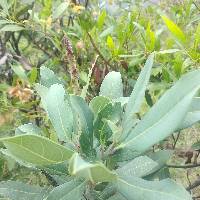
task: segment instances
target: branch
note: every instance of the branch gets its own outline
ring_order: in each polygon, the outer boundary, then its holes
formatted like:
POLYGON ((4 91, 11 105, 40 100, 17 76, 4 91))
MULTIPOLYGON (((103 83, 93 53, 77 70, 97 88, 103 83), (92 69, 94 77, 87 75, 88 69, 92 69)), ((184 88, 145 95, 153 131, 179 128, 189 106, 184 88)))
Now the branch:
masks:
POLYGON ((199 186, 200 186, 200 178, 198 178, 195 182, 186 188, 188 191, 193 189, 199 186))
POLYGON ((51 185, 55 187, 59 185, 58 184, 54 178, 48 173, 44 170, 43 169, 41 170, 42 174, 44 174, 47 179, 51 185))
POLYGON ((196 164, 184 165, 169 165, 171 164, 165 165, 169 168, 183 168, 181 169, 193 168, 200 167, 200 163, 196 164))
POLYGON ((87 34, 89 37, 91 43, 93 47, 99 56, 105 63, 107 65, 111 67, 112 69, 112 66, 109 62, 109 61, 105 59, 105 58, 100 51, 96 45, 92 37, 88 31, 87 34))

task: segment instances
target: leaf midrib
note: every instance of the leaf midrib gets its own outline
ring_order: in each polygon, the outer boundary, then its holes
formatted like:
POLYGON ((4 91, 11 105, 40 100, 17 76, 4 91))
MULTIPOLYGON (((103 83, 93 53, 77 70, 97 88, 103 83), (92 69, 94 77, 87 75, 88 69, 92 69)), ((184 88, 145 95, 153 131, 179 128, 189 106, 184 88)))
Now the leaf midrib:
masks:
POLYGON ((166 192, 162 192, 158 190, 153 190, 145 188, 140 187, 132 184, 130 184, 126 181, 122 179, 117 179, 120 181, 129 186, 134 187, 137 189, 149 192, 153 193, 151 192, 156 192, 160 194, 162 194, 168 196, 174 197, 178 200, 181 199, 179 200, 183 200, 183 199, 178 197, 173 194, 166 192))
MULTIPOLYGON (((186 95, 183 99, 182 97, 181 100, 174 104, 168 112, 161 117, 158 121, 148 128, 146 129, 142 132, 127 142, 121 145, 122 146, 124 147, 125 146, 130 143, 134 141, 138 138, 142 136, 148 131, 154 127, 158 124, 159 124, 161 120, 162 120, 171 113, 174 109, 174 107, 175 107, 183 102, 183 100, 189 96, 190 95, 186 95)), ((188 94, 194 93, 195 90, 191 90, 193 91, 188 94)), ((199 87, 200 86, 196 87, 196 89, 199 88, 199 87)))

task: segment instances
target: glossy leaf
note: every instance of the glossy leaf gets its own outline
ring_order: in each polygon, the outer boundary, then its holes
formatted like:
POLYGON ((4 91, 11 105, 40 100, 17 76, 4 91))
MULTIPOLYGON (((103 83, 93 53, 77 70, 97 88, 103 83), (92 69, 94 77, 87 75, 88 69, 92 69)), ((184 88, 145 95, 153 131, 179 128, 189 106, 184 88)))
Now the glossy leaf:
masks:
POLYGON ((123 96, 123 87, 122 83, 121 74, 118 72, 111 71, 113 72, 109 72, 105 77, 102 83, 100 88, 100 92, 99 95, 102 96, 108 97, 112 99, 115 99, 123 96))
POLYGON ((53 164, 60 163, 67 160, 71 158, 73 151, 48 139, 37 135, 25 134, 26 135, 13 136, 15 137, 2 138, 0 139, 11 154, 21 160, 26 162, 40 166, 43 165, 48 165, 53 164))
POLYGON ((195 71, 191 72, 184 76, 170 89, 166 92, 150 110, 144 117, 131 132, 124 142, 121 147, 131 148, 137 152, 144 152, 153 145, 162 140, 171 134, 175 131, 185 116, 189 108, 193 98, 200 86, 200 69, 195 71))
POLYGON ((80 157, 76 152, 71 159, 69 165, 69 172, 72 176, 76 176, 82 178, 86 178, 84 179, 89 180, 94 183, 103 182, 108 182, 115 181, 117 177, 117 175, 113 172, 111 171, 107 168, 101 163, 97 162, 98 163, 91 163, 87 162, 80 157))

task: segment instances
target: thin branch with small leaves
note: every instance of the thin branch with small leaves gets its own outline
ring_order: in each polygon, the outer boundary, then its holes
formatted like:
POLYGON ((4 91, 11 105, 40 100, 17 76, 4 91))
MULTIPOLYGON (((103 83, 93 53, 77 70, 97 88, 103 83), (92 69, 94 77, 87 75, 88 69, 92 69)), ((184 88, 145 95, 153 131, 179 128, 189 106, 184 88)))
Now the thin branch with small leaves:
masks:
POLYGON ((94 49, 102 60, 104 61, 104 63, 112 68, 112 66, 106 58, 105 58, 96 45, 90 33, 88 31, 87 34, 94 49))

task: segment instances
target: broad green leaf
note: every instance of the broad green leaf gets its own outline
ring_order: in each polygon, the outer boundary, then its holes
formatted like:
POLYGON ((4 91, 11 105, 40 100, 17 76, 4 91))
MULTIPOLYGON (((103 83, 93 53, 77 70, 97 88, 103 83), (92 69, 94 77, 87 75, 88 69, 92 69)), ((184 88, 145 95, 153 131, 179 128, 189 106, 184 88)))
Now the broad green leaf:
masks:
POLYGON ((63 2, 58 6, 54 9, 53 8, 53 13, 52 17, 54 20, 62 16, 68 7, 69 5, 69 1, 64 1, 66 2, 63 2))
POLYGON ((53 71, 48 68, 44 66, 43 65, 40 69, 40 77, 41 75, 40 83, 44 86, 48 88, 52 85, 55 84, 63 84, 63 82, 55 75, 53 71))
POLYGON ((8 24, 4 25, 1 29, 0 27, 0 32, 8 32, 6 31, 14 32, 24 30, 25 28, 21 26, 14 24, 8 24))
POLYGON ((148 58, 143 69, 142 70, 135 85, 128 102, 126 108, 125 113, 123 119, 122 125, 123 129, 123 138, 126 137, 131 128, 135 125, 136 121, 135 119, 134 121, 135 116, 134 115, 139 112, 141 104, 142 104, 145 94, 145 92, 147 85, 149 81, 151 71, 153 64, 154 54, 151 54, 148 58))
POLYGON ((1 148, 0 151, 5 157, 6 155, 6 158, 9 158, 13 160, 19 164, 19 165, 24 166, 28 168, 34 169, 35 167, 35 165, 22 161, 22 160, 15 156, 11 153, 10 153, 8 149, 5 149, 1 148))
POLYGON ((59 139, 62 141, 66 141, 69 138, 71 138, 73 130, 73 115, 71 107, 70 98, 68 94, 66 94, 64 89, 62 85, 58 84, 53 84, 49 89, 44 99, 46 107, 46 112, 47 112, 52 124, 55 129, 59 139))
POLYGON ((107 104, 111 103, 110 99, 106 97, 100 96, 96 96, 98 97, 94 97, 90 102, 89 106, 92 111, 92 113, 93 111, 95 118, 98 114, 107 104))
POLYGON ((158 165, 155 161, 146 156, 140 156, 127 163, 123 166, 117 169, 116 172, 117 172, 119 176, 139 177, 143 177, 149 175, 152 171, 154 169, 159 166, 158 165))
POLYGON ((84 179, 89 180, 94 183, 103 182, 108 182, 115 181, 117 177, 117 175, 113 172, 111 171, 107 168, 103 164, 99 162, 95 163, 91 163, 84 161, 76 152, 72 157, 69 163, 69 172, 72 176, 76 176, 82 178, 86 178, 84 179))
POLYGON ((161 180, 163 181, 146 181, 140 178, 134 177, 124 177, 124 179, 120 179, 117 181, 118 191, 128 200, 179 200, 192 200, 192 198, 189 194, 183 187, 178 185, 173 181, 169 179, 161 180))
POLYGON ((88 155, 89 155, 92 153, 93 147, 93 114, 89 107, 85 101, 84 99, 79 96, 72 95, 70 98, 73 109, 75 112, 75 117, 76 127, 78 127, 77 133, 80 134, 80 140, 79 138, 81 148, 84 153, 88 155))
POLYGON ((99 95, 102 96, 108 97, 112 99, 115 99, 123 96, 123 87, 122 83, 121 74, 118 72, 111 71, 113 72, 109 72, 105 77, 102 83, 100 88, 100 92, 99 95))
POLYGON ((184 43, 185 41, 186 43, 186 37, 182 30, 178 27, 175 23, 165 16, 162 16, 162 18, 168 28, 173 35, 180 41, 184 43))
POLYGON ((15 137, 2 138, 0 139, 11 154, 21 160, 26 162, 40 166, 43 165, 48 165, 53 164, 60 163, 67 160, 71 158, 73 151, 48 139, 44 137, 36 135, 26 134, 25 135, 13 136, 15 137))
POLYGON ((4 181, 0 182, 0 195, 2 195, 4 197, 14 200, 18 200, 27 199, 25 200, 31 199, 38 200, 42 200, 46 198, 49 192, 49 189, 45 188, 42 188, 38 186, 34 186, 22 183, 23 182, 13 181, 4 181))
POLYGON ((80 200, 82 199, 85 186, 85 182, 80 183, 82 182, 74 180, 73 180, 72 181, 65 183, 53 189, 50 193, 46 200, 76 200, 80 200))
POLYGON ((196 70, 189 73, 184 76, 171 88, 165 93, 143 118, 130 133, 129 135, 121 145, 121 147, 131 148, 133 152, 134 151, 142 153, 144 152, 153 145, 167 137, 175 131, 185 116, 191 104, 193 98, 200 86, 200 70, 196 70))
POLYGON ((42 134, 42 130, 37 126, 33 124, 29 123, 30 124, 25 124, 18 127, 15 131, 15 135, 28 134, 33 134, 40 135, 42 134))

